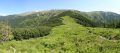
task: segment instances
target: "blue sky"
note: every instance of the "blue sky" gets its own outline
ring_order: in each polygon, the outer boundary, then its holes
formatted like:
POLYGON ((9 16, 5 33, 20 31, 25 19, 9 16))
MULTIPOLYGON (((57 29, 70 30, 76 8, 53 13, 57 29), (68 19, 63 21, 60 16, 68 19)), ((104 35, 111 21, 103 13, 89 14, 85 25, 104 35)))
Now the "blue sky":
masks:
POLYGON ((0 15, 4 15, 15 14, 31 11, 42 10, 59 9, 74 9, 82 11, 108 11, 115 12, 120 14, 120 0, 0 0, 0 15))

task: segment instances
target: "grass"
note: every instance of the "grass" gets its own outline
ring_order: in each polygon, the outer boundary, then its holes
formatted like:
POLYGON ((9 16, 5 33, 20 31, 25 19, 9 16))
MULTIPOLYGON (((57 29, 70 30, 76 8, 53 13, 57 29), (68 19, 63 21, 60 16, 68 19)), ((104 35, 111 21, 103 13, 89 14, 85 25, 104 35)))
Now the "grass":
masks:
POLYGON ((85 27, 76 23, 73 18, 72 18, 68 16, 65 16, 60 18, 63 18, 63 21, 64 25, 59 26, 55 27, 51 30, 50 34, 44 37, 42 37, 34 39, 24 40, 20 41, 16 41, 14 40, 6 42, 2 44, 0 44, 0 53, 13 53, 13 49, 11 49, 15 47, 16 53, 120 53, 120 41, 115 39, 108 39, 107 36, 112 36, 110 37, 114 36, 112 37, 116 36, 120 36, 119 35, 115 35, 120 33, 120 30, 118 29, 101 28, 97 28, 85 27), (11 48, 9 47, 13 47, 11 48), (106 33, 108 34, 105 34, 106 33))

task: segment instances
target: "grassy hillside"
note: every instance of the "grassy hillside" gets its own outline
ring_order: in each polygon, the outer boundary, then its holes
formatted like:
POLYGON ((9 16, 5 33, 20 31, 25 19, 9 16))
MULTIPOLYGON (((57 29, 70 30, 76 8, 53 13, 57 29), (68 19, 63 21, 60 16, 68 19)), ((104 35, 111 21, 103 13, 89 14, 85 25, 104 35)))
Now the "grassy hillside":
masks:
POLYGON ((118 29, 102 28, 98 28, 86 27, 81 25, 77 23, 76 24, 75 18, 73 18, 69 16, 65 16, 61 17, 62 19, 62 21, 63 25, 57 26, 52 28, 52 30, 51 30, 49 35, 42 37, 34 39, 25 40, 19 41, 14 40, 6 42, 2 44, 1 42, 0 47, 0 53, 13 53, 13 49, 14 51, 15 49, 16 53, 119 53, 120 51, 120 43, 119 39, 120 35, 120 30, 118 29))

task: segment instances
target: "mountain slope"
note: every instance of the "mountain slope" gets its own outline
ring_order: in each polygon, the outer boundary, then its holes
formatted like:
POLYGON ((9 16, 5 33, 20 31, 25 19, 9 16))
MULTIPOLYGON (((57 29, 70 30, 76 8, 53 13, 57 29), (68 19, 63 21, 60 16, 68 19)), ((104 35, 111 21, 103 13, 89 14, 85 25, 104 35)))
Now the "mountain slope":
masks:
MULTIPOLYGON (((20 41, 15 41, 15 40, 7 42, 2 45, 1 43, 0 46, 0 52, 3 53, 13 53, 13 49, 8 47, 12 47, 16 49, 16 52, 27 53, 113 53, 120 52, 120 45, 119 47, 120 41, 115 39, 110 39, 109 39, 105 36, 110 36, 111 34, 111 37, 112 38, 115 34, 119 34, 120 32, 120 30, 118 29, 101 28, 97 28, 85 27, 81 25, 77 24, 73 17, 68 16, 64 16, 60 18, 64 19, 62 21, 64 25, 57 26, 53 28, 49 35, 35 39, 26 40, 20 41), (104 33, 108 33, 103 36, 102 37, 101 33, 103 34, 104 33), (109 33, 106 32, 111 32, 109 33), (114 34, 113 36, 112 34, 114 34)), ((120 35, 116 35, 119 36, 120 36, 120 35)))
MULTIPOLYGON (((43 21, 43 22, 48 22, 46 20, 49 20, 49 18, 54 20, 53 17, 57 16, 59 14, 65 10, 49 10, 49 11, 42 11, 42 12, 32 12, 30 14, 29 13, 16 14, 16 15, 8 15, 8 16, 3 16, 3 17, 0 17, 0 18, 2 18, 2 19, 0 19, 1 21, 7 22, 8 24, 11 25, 12 27, 25 27, 25 26, 29 26, 29 25, 27 25, 30 22, 33 23, 33 25, 38 22, 36 22, 34 23, 34 21, 35 19, 39 19, 37 21, 39 21, 38 23, 42 23, 40 21, 43 21), (21 24, 25 24, 25 26, 21 24), (25 24, 26 21, 27 23, 25 24), (34 20, 32 21, 32 19, 34 20), (44 20, 45 20, 45 21, 44 20), (22 25, 22 26, 21 26, 22 25)), ((56 20, 56 21, 59 21, 59 20, 56 20)), ((55 19, 57 19, 55 18, 55 19)), ((52 21, 51 22, 52 22, 52 21)), ((36 26, 36 25, 35 26, 36 26)))
POLYGON ((13 39, 17 40, 21 40, 33 38, 42 37, 48 35, 53 28, 57 26, 63 25, 66 24, 62 22, 63 19, 59 17, 68 16, 69 16, 75 20, 75 22, 79 24, 80 25, 87 27, 98 27, 113 28, 120 28, 120 24, 119 19, 120 21, 120 15, 115 13, 109 12, 96 11, 94 12, 83 12, 75 10, 50 10, 49 11, 33 12, 29 13, 15 14, 17 15, 1 16, 0 18, 0 22, 5 22, 5 24, 7 24, 11 26, 13 35, 14 37, 13 39))

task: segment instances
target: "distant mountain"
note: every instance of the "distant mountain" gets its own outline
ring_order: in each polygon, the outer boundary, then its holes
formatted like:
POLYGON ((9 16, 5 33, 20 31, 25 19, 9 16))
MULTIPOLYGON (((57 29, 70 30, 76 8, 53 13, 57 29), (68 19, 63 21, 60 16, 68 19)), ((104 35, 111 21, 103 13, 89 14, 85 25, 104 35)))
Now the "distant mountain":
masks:
MULTIPOLYGON (((117 25, 120 21, 120 15, 116 13, 110 12, 96 11, 92 12, 87 12, 87 13, 89 16, 90 18, 91 16, 91 20, 100 25, 111 25, 111 26, 108 27, 117 27, 112 25, 115 25, 117 25)), ((104 26, 107 27, 109 26, 104 26)))
MULTIPOLYGON (((6 22, 13 27, 33 26, 33 25, 36 26, 36 25, 44 24, 45 25, 44 23, 47 22, 62 12, 63 10, 50 10, 50 11, 32 12, 32 13, 22 13, 22 14, 16 14, 16 15, 8 15, 8 16, 3 16, 3 17, 0 17, 0 19, 2 22, 6 22), (44 23, 42 23, 43 21, 44 23), (37 22, 37 23, 36 22, 37 22)), ((57 19, 56 21, 58 21, 57 19)), ((55 19, 56 19, 56 18, 55 19)), ((51 22, 52 22, 52 21, 51 22)), ((50 22, 49 23, 50 23, 50 22)))
POLYGON ((114 27, 114 28, 119 26, 120 20, 120 15, 116 13, 110 12, 97 11, 91 12, 83 12, 75 10, 50 10, 46 11, 32 12, 28 12, 14 15, 2 16, 0 16, 0 21, 5 22, 9 22, 7 23, 13 27, 26 27, 30 26, 28 27, 41 26, 45 25, 50 26, 54 26, 62 24, 63 23, 59 20, 62 20, 60 17, 68 15, 66 16, 70 16, 76 20, 76 22, 80 24, 85 26, 98 27, 114 27))

